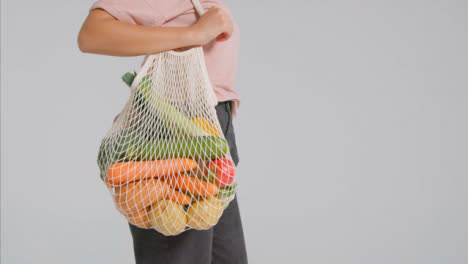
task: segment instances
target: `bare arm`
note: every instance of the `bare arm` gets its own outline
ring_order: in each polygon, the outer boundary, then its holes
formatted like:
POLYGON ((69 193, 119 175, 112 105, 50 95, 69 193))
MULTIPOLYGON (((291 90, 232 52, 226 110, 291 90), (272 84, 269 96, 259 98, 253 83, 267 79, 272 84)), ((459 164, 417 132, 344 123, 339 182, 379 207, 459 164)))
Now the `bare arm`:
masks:
POLYGON ((206 44, 215 38, 219 41, 227 40, 231 36, 233 28, 231 19, 226 12, 217 7, 212 7, 201 17, 197 21, 194 25, 186 27, 150 27, 130 24, 119 21, 102 9, 93 9, 84 22, 78 36, 78 45, 81 52, 117 56, 135 56, 152 54, 164 51, 206 44))

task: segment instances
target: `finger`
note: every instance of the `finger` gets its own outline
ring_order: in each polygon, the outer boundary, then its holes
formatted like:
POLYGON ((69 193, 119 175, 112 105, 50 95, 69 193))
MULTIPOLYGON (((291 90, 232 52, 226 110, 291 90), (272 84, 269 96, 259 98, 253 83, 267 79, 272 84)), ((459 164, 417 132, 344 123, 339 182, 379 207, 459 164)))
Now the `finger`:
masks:
POLYGON ((234 29, 232 24, 231 23, 223 33, 223 37, 222 35, 221 39, 225 40, 229 39, 232 35, 234 29))
POLYGON ((221 34, 216 37, 216 41, 224 41, 228 40, 231 36, 231 34, 227 32, 225 32, 221 34))
POLYGON ((218 12, 219 11, 217 6, 213 6, 209 8, 207 12, 214 13, 218 12))

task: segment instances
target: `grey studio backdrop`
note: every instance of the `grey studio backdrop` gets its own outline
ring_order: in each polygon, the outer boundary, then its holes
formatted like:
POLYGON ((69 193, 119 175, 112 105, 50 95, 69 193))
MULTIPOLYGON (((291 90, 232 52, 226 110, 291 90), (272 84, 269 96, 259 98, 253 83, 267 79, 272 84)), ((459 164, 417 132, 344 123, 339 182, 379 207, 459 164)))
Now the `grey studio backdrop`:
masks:
MULTIPOLYGON (((250 263, 403 264, 468 264, 468 1, 370 1, 334 1, 226 0, 242 31, 237 87, 243 102, 234 123, 240 155, 238 171, 240 186, 238 194, 250 263)), ((77 33, 93 1, 64 1, 54 0, 26 1, 2 0, 1 5, 1 241, 1 263, 133 263, 132 241, 126 222, 115 210, 106 188, 99 178, 96 157, 100 140, 128 98, 129 90, 120 79, 121 74, 139 67, 142 57, 124 58, 80 53, 76 43, 77 33)))

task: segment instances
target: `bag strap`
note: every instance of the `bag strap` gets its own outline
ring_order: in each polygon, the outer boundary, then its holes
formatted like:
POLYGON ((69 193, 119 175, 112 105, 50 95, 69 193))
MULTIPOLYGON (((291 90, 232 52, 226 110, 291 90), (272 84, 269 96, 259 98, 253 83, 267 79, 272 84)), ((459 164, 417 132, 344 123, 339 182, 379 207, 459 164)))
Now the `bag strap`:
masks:
MULTIPOLYGON (((209 101, 210 105, 214 107, 218 104, 218 100, 213 88, 212 84, 208 80, 208 86, 205 86, 209 95, 209 101)), ((195 8, 199 15, 200 16, 202 16, 205 12, 204 8, 202 6, 199 1, 200 0, 191 0, 195 8)), ((206 67, 202 67, 203 71, 206 76, 208 76, 207 70, 206 67)), ((203 62, 203 65, 205 65, 205 59, 204 56, 200 56, 200 58, 203 62)), ((201 51, 202 52, 203 52, 203 48, 202 47, 198 47, 201 51)))
POLYGON ((200 0, 191 0, 193 5, 194 5, 195 8, 199 15, 202 16, 205 12, 204 8, 202 6, 199 1, 200 0))

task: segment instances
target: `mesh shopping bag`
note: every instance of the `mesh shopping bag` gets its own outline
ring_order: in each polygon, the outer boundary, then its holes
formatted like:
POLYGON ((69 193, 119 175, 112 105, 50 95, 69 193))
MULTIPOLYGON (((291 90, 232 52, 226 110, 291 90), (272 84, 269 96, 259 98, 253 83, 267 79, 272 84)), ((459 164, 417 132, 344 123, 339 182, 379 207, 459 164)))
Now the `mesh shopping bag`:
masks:
MULTIPOLYGON (((208 76, 202 47, 198 46, 181 52, 171 50, 150 55, 135 76, 128 73, 124 77, 131 85, 130 98, 108 132, 102 140, 97 159, 102 179, 111 193, 117 210, 132 224, 141 228, 153 228, 166 236, 179 234, 188 229, 207 229, 215 225, 230 202, 234 198, 237 185, 235 178, 235 165, 230 154, 229 147, 221 129, 215 108, 217 101, 208 76)), ((197 11, 201 16, 204 11, 197 0, 192 0, 197 11)))

